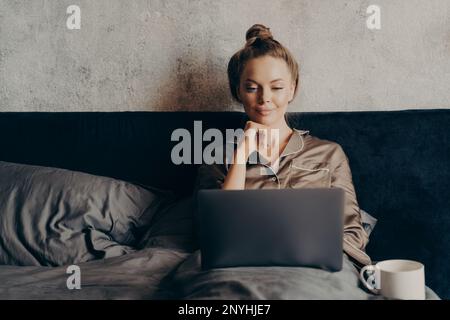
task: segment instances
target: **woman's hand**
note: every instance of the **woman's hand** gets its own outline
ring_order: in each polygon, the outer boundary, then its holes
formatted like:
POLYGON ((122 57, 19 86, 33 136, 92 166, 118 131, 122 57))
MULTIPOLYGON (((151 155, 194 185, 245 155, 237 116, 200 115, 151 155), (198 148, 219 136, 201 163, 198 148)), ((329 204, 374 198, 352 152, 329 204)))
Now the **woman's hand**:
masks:
POLYGON ((247 161, 248 157, 256 150, 260 151, 264 145, 268 140, 266 137, 270 129, 266 126, 252 121, 247 121, 244 130, 244 135, 239 143, 233 156, 233 161, 229 167, 227 175, 221 189, 228 190, 241 190, 245 189, 245 184, 247 161))
POLYGON ((234 159, 235 163, 241 164, 245 164, 251 154, 255 151, 257 151, 268 160, 271 161, 275 160, 278 156, 279 148, 279 133, 277 129, 271 129, 270 127, 251 121, 247 121, 244 131, 244 136, 241 140, 236 150, 234 159))
POLYGON ((246 164, 249 157, 254 151, 257 151, 271 162, 278 157, 279 149, 279 135, 278 131, 261 124, 252 121, 248 121, 244 129, 244 135, 238 145, 234 154, 233 162, 230 166, 227 175, 221 189, 228 190, 241 190, 245 189, 246 171, 246 164))

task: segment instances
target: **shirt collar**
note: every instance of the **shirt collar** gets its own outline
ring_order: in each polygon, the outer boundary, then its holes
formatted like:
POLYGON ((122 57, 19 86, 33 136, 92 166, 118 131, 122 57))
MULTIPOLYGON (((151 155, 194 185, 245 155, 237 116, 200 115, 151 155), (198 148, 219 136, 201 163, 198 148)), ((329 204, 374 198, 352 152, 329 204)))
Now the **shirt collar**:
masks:
POLYGON ((288 143, 280 156, 281 157, 282 157, 299 152, 304 148, 304 140, 303 136, 308 134, 310 130, 303 130, 293 129, 293 131, 294 131, 289 140, 288 143))

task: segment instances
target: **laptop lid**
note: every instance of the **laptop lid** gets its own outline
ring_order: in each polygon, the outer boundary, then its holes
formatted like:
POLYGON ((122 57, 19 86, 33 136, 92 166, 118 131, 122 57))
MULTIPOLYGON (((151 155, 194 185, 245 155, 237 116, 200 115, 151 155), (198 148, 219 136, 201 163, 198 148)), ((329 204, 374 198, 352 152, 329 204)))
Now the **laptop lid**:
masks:
POLYGON ((301 266, 321 268, 332 271, 338 271, 342 269, 344 190, 337 188, 319 188, 309 189, 296 189, 223 190, 200 190, 197 195, 196 225, 199 237, 203 269, 242 266, 301 266))

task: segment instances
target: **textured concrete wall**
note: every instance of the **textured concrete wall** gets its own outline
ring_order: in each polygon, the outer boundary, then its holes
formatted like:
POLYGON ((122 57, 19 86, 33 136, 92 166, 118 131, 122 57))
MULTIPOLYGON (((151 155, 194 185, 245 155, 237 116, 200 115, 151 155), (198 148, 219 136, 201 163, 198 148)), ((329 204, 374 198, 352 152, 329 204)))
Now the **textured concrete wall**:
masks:
POLYGON ((245 31, 254 23, 263 23, 270 27, 275 37, 291 49, 301 64, 301 89, 291 108, 296 111, 377 110, 416 108, 450 108, 450 0, 257 0, 253 1, 231 0, 19 0, 0 0, 0 111, 94 111, 145 110, 223 110, 240 109, 239 105, 233 103, 228 92, 226 65, 232 54, 244 44, 245 31), (366 27, 367 7, 375 3, 381 7, 381 30, 370 30, 366 27), (70 30, 66 27, 67 7, 73 4, 81 7, 81 30, 70 30))

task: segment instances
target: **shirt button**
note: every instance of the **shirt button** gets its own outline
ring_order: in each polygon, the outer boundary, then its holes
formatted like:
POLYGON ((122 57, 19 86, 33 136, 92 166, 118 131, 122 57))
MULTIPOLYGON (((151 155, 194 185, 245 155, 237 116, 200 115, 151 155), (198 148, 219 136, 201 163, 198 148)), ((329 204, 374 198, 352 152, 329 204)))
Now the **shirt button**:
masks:
POLYGON ((272 177, 271 180, 275 182, 276 181, 276 177, 272 177))

